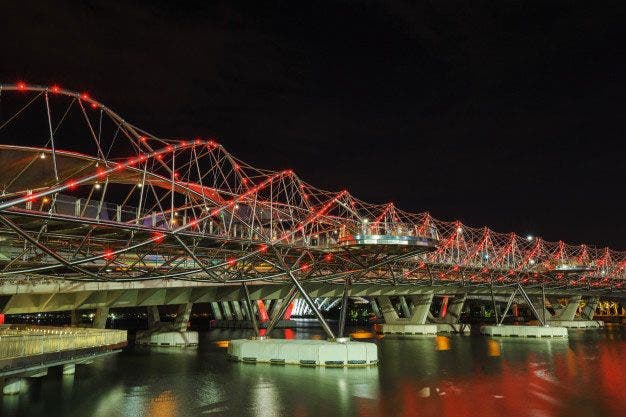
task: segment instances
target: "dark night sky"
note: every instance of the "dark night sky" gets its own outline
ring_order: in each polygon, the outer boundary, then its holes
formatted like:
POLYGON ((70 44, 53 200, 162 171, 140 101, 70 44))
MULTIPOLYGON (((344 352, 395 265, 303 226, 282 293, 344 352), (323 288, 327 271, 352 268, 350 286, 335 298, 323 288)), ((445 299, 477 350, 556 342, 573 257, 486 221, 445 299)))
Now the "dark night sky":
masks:
POLYGON ((332 190, 347 188, 357 197, 372 202, 393 201, 402 208, 417 212, 426 210, 445 220, 459 219, 472 226, 490 225, 496 231, 532 232, 550 240, 593 243, 626 250, 625 203, 626 6, 624 2, 559 1, 298 2, 188 2, 184 8, 168 0, 145 7, 144 2, 88 1, 5 1, 0 12, 0 81, 4 82, 59 83, 70 90, 86 90, 136 124, 159 136, 216 136, 233 154, 261 168, 293 168, 307 182, 332 190))

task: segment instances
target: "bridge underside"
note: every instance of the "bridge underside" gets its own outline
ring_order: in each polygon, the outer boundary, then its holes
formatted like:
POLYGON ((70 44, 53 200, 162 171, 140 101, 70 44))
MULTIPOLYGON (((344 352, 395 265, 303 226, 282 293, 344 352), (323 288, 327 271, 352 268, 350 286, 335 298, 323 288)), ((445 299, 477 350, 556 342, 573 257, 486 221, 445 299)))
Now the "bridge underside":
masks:
MULTIPOLYGON (((56 283, 38 284, 20 283, 0 286, 0 310, 6 314, 17 314, 107 308, 118 308, 165 305, 177 305, 189 303, 207 303, 217 301, 240 301, 245 299, 241 284, 224 284, 166 280, 153 280, 140 282, 81 283, 62 281, 56 283)), ((515 288, 511 286, 467 286, 460 284, 432 285, 427 281, 403 285, 353 283, 348 290, 348 296, 368 298, 407 296, 425 294, 440 296, 467 293, 469 297, 491 299, 492 290, 495 298, 505 302, 515 288)), ((292 283, 251 283, 247 285, 251 300, 277 300, 286 298, 292 289, 292 283)), ((344 295, 345 287, 343 283, 307 283, 302 285, 311 298, 340 298, 344 295)), ((545 289, 546 297, 567 297, 580 294, 580 289, 545 289)), ((529 296, 541 297, 542 291, 540 287, 528 287, 524 289, 529 296)), ((594 292, 586 292, 585 296, 592 296, 594 292)))

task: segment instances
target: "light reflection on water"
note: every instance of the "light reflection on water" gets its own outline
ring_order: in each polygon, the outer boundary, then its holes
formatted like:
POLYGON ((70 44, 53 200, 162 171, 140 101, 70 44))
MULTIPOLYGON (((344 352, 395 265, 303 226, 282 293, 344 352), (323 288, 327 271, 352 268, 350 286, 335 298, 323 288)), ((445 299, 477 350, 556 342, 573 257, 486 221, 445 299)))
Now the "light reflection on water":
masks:
MULTIPOLYGON (((228 362, 225 358, 225 340, 248 336, 245 330, 211 331, 201 335, 201 346, 197 349, 134 349, 117 356, 95 361, 92 365, 79 365, 75 376, 62 376, 59 369, 51 369, 47 377, 29 381, 29 391, 21 395, 1 398, 0 416, 92 416, 101 417, 138 416, 143 417, 186 416, 347 416, 413 415, 420 416, 457 417, 471 416, 500 417, 623 416, 626 402, 626 327, 610 326, 603 330, 580 330, 571 332, 569 340, 488 338, 481 336, 456 336, 418 337, 411 339, 378 339, 381 366, 374 368, 343 369, 305 368, 294 366, 251 365, 228 362)), ((274 336, 311 338, 320 334, 307 330, 276 331, 274 336)))

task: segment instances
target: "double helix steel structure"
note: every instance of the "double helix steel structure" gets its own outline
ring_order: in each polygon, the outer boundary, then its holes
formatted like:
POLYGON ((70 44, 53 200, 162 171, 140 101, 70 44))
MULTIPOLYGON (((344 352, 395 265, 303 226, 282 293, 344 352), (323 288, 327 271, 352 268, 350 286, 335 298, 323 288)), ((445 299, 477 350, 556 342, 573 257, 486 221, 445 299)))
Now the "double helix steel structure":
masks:
POLYGON ((158 137, 137 127, 88 94, 69 91, 56 86, 36 86, 20 83, 0 85, 0 282, 68 280, 85 281, 136 281, 162 279, 210 282, 218 284, 253 282, 257 284, 279 282, 307 283, 320 282, 414 285, 422 284, 479 286, 506 285, 538 286, 555 289, 592 289, 599 292, 621 292, 626 278, 626 253, 584 245, 574 245, 467 226, 458 221, 439 221, 427 213, 411 214, 391 204, 371 204, 360 200, 346 191, 324 191, 300 179, 292 170, 275 171, 256 168, 236 158, 214 139, 170 139, 158 137))

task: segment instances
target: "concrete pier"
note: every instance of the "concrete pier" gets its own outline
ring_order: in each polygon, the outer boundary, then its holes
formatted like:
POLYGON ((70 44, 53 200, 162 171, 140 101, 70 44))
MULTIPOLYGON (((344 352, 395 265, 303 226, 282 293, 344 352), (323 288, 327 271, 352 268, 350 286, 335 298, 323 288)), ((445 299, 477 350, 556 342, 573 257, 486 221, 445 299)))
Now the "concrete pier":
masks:
POLYGON ((188 331, 187 329, 192 308, 192 302, 178 305, 178 307, 174 323, 160 322, 160 316, 157 307, 149 308, 149 330, 137 332, 136 339, 136 343, 140 345, 170 347, 180 347, 197 346, 198 342, 198 332, 194 331, 188 331))
POLYGON ((228 353, 229 359, 246 363, 264 363, 278 365, 322 366, 327 367, 361 367, 377 365, 378 361, 377 347, 374 343, 349 341, 341 342, 318 340, 255 339, 236 339, 229 342, 228 353))
POLYGON ((27 389, 27 381, 23 378, 8 378, 5 382, 3 388, 3 394, 8 395, 14 395, 19 394, 27 389))
POLYGON ((514 325, 487 325, 481 327, 481 333, 489 336, 512 337, 542 338, 547 337, 551 337, 568 338, 568 333, 566 327, 538 326, 534 326, 522 325, 518 326, 514 325))
POLYGON ((160 330, 150 333, 146 332, 138 333, 136 343, 142 345, 168 347, 178 347, 197 346, 198 342, 198 332, 194 331, 161 330, 160 330))
POLYGON ((438 331, 438 325, 436 324, 385 324, 380 325, 380 333, 387 335, 398 335, 402 336, 419 335, 435 335, 438 331))
POLYGON ((559 326, 567 328, 600 328, 604 327, 604 322, 600 320, 553 320, 548 323, 553 326, 559 326))

